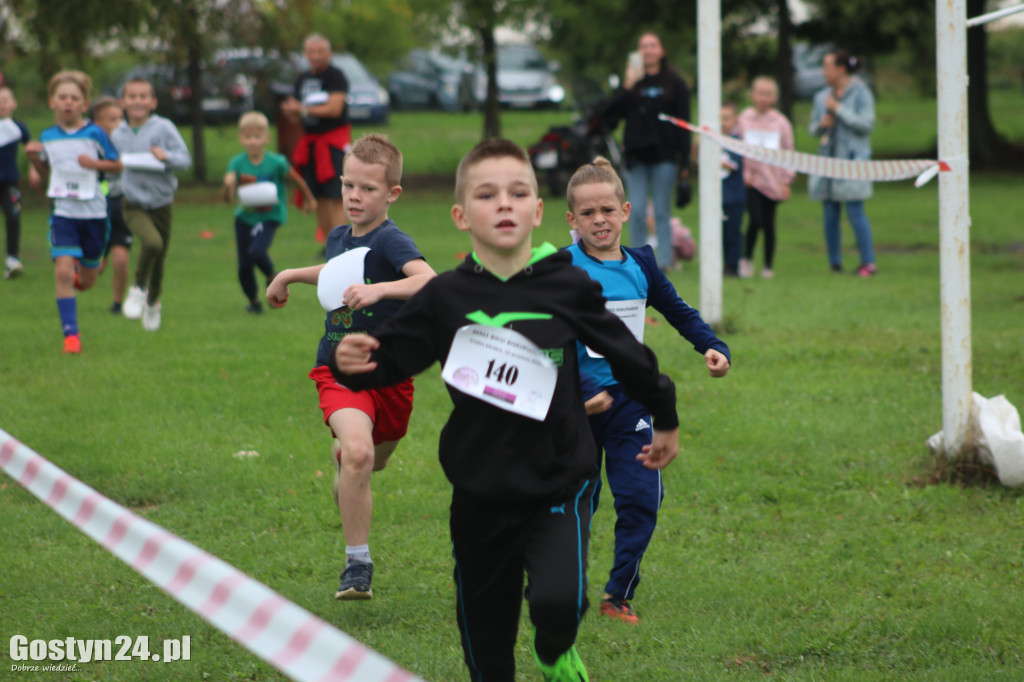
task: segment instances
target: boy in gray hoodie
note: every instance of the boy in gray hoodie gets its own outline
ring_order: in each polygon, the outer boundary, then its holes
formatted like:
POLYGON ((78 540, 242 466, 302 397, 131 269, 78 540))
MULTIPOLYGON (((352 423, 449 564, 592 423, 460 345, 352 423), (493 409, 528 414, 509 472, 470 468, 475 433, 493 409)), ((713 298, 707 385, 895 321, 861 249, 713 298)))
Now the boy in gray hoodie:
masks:
POLYGON ((124 86, 121 103, 129 124, 115 130, 112 139, 120 154, 128 159, 122 175, 123 211, 125 222, 141 244, 134 283, 123 306, 123 314, 130 319, 142 318, 143 329, 157 331, 162 323, 160 298, 165 262, 170 239, 173 199, 178 182, 172 171, 190 168, 192 161, 190 153, 178 130, 171 121, 154 113, 158 103, 152 84, 144 79, 129 79, 124 86))

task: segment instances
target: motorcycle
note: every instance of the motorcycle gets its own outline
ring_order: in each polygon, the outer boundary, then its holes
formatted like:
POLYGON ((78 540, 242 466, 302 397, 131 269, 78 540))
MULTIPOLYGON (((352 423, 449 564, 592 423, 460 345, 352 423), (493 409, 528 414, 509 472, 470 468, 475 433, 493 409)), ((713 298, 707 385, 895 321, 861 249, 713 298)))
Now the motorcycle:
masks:
MULTIPOLYGON (((579 111, 570 125, 558 125, 550 127, 536 144, 527 147, 531 162, 538 175, 544 175, 548 191, 555 196, 564 196, 571 176, 580 166, 593 161, 595 157, 602 156, 608 159, 617 172, 622 173, 622 153, 618 143, 603 117, 608 100, 601 95, 600 88, 590 83, 588 89, 592 94, 596 88, 597 98, 592 95, 585 99, 590 102, 579 111)), ((578 86, 574 89, 578 92, 585 88, 578 86)))

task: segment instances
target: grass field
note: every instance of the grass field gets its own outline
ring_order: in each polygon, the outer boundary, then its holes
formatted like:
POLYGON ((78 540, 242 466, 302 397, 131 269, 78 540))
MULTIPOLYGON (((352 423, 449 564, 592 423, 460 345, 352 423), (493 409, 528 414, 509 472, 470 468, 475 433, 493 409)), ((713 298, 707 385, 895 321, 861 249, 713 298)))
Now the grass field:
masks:
MULTIPOLYGON (((941 427, 937 183, 916 191, 909 183, 880 186, 866 208, 874 226, 880 275, 869 280, 829 273, 822 243, 819 205, 806 199, 802 182, 781 209, 776 278, 724 282, 725 337, 735 362, 727 379, 710 380, 698 356, 663 323, 648 327, 647 340, 678 384, 682 455, 665 473, 667 496, 635 605, 644 622, 637 629, 603 621, 593 609, 583 621, 578 648, 594 680, 970 680, 1017 679, 1024 673, 1019 620, 1024 607, 1022 494, 996 486, 924 485, 937 471, 923 441, 941 427)), ((99 491, 225 560, 429 681, 466 679, 455 623, 447 510, 450 490, 436 462, 437 434, 450 408, 435 367, 419 379, 411 429, 387 470, 374 476, 375 600, 343 604, 332 600, 344 544, 330 495, 329 439, 307 377, 323 323, 313 287, 296 288, 286 309, 250 317, 235 278, 230 208, 216 201, 217 188, 190 187, 179 195, 159 334, 109 313, 109 277, 79 298, 84 355, 62 357, 42 201, 30 197, 24 217, 24 278, 0 286, 0 427, 99 491), (240 450, 256 450, 260 457, 235 459, 240 450)), ((8 672, 7 642, 14 633, 33 638, 193 637, 189 663, 91 663, 63 680, 276 680, 280 675, 196 617, 79 533, 6 477, 0 477, 0 642, 0 680, 33 678, 8 672)), ((1019 176, 972 176, 973 388, 1024 406, 1024 239, 1020 237, 1019 176)), ((468 244, 449 221, 450 189, 407 191, 391 212, 439 271, 453 268, 468 244)), ((316 263, 311 219, 294 213, 272 249, 279 268, 316 263)), ((589 596, 597 601, 610 565, 613 515, 607 500, 594 520, 589 596)), ((565 244, 564 201, 550 198, 538 239, 565 244)), ((699 266, 692 262, 671 277, 685 299, 698 306, 699 266)), ((537 680, 525 618, 517 649, 520 680, 537 680)), ((467 129, 465 142, 430 141, 438 155, 458 156, 477 133, 467 129)), ((432 118, 396 119, 391 130, 398 138, 432 118)), ((857 263, 850 231, 843 225, 848 269, 857 263)), ((693 228, 699 223, 695 204, 679 214, 693 228)), ((417 150, 406 167, 430 167, 417 150)))

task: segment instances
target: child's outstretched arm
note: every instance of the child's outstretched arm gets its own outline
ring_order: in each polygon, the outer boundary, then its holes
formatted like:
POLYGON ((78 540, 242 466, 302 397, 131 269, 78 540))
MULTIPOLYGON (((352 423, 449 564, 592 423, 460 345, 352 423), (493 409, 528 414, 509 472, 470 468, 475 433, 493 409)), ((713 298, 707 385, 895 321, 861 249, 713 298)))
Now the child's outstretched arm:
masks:
POLYGON ((399 280, 369 284, 352 284, 344 292, 344 303, 353 310, 359 310, 374 304, 383 299, 407 299, 419 291, 436 274, 429 264, 421 258, 408 261, 402 268, 402 273, 406 276, 399 280))
POLYGON ((704 354, 706 366, 708 367, 711 376, 717 378, 725 376, 731 366, 728 356, 713 348, 709 348, 704 354))
POLYGON ((285 305, 289 296, 288 286, 292 283, 303 283, 317 285, 320 272, 325 265, 321 264, 302 268, 288 269, 281 271, 267 287, 266 296, 269 304, 273 307, 279 308, 285 305))
POLYGON ((317 201, 304 179, 293 167, 289 167, 287 179, 295 183, 303 194, 304 200, 301 209, 303 212, 308 213, 316 210, 317 206, 317 201))
POLYGON ((225 174, 223 181, 223 186, 222 195, 225 202, 229 203, 233 202, 238 181, 237 173, 234 171, 230 171, 225 174))

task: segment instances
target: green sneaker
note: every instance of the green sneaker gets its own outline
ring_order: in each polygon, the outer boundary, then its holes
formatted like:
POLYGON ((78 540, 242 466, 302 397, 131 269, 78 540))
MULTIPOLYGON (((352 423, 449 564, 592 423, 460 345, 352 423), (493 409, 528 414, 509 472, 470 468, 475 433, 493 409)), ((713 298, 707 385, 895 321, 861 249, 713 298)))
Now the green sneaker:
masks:
POLYGON ((545 682, 590 682, 585 668, 574 646, 562 654, 553 664, 549 665, 542 662, 534 649, 535 660, 540 668, 545 682))

